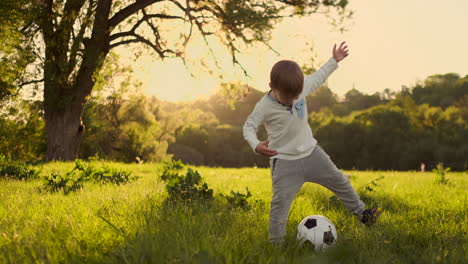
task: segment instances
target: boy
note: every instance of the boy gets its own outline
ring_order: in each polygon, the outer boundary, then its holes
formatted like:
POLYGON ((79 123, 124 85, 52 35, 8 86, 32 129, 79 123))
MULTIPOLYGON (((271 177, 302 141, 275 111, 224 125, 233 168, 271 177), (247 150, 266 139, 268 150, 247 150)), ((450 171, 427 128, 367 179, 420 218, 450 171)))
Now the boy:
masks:
POLYGON ((269 240, 273 243, 282 243, 286 234, 286 225, 291 204, 304 182, 312 182, 317 183, 329 189, 343 202, 345 206, 365 224, 370 225, 375 222, 380 212, 380 208, 370 209, 365 209, 365 205, 342 172, 337 168, 313 137, 312 132, 307 120, 307 109, 305 97, 320 87, 331 73, 338 68, 337 63, 349 55, 347 47, 343 41, 336 50, 336 43, 333 48, 333 56, 315 73, 305 78, 298 64, 292 61, 285 60, 277 62, 273 67, 271 71, 269 84, 271 89, 256 105, 243 127, 243 136, 255 152, 270 158, 273 192, 270 210, 269 231, 269 240), (268 135, 268 140, 260 142, 257 138, 256 134, 258 126, 264 124, 268 135))

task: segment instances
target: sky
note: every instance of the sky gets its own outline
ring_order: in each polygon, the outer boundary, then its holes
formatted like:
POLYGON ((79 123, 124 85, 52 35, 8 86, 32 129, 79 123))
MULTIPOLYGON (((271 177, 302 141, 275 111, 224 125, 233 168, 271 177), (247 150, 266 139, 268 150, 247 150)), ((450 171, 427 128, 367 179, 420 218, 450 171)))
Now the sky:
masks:
POLYGON ((353 87, 365 93, 372 93, 382 91, 386 88, 397 91, 404 85, 410 87, 433 74, 442 74, 452 72, 465 76, 468 72, 468 19, 466 12, 468 8, 468 0, 448 0, 444 1, 428 0, 350 0, 348 8, 354 11, 353 18, 344 23, 347 29, 343 34, 330 24, 330 19, 321 14, 316 14, 309 17, 285 19, 277 25, 272 33, 271 46, 281 54, 276 54, 263 45, 248 49, 239 59, 251 77, 246 77, 238 67, 231 66, 230 59, 220 46, 213 47, 220 63, 221 69, 213 68, 213 75, 200 71, 196 66, 210 56, 205 46, 196 40, 187 53, 191 57, 193 64, 189 72, 179 59, 160 60, 153 54, 142 55, 138 60, 132 60, 134 49, 124 48, 120 52, 124 63, 131 63, 135 71, 135 78, 142 82, 142 88, 145 94, 154 95, 166 101, 185 101, 207 96, 219 89, 221 82, 238 82, 245 83, 261 91, 268 91, 269 73, 275 61, 283 59, 297 60, 300 64, 310 63, 311 58, 315 58, 314 66, 318 67, 331 57, 333 44, 347 41, 350 55, 339 64, 339 68, 328 78, 328 86, 341 97, 353 87))

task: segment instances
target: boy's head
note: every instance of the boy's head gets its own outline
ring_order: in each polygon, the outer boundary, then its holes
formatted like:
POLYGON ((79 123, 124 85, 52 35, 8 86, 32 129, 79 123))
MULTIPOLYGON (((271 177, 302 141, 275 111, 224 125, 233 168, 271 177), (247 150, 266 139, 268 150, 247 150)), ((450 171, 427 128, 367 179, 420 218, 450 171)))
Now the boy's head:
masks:
POLYGON ((275 64, 272 68, 270 75, 270 85, 271 89, 277 91, 282 99, 290 103, 299 96, 303 89, 304 76, 302 71, 300 67, 296 62, 289 60, 281 60, 275 64))

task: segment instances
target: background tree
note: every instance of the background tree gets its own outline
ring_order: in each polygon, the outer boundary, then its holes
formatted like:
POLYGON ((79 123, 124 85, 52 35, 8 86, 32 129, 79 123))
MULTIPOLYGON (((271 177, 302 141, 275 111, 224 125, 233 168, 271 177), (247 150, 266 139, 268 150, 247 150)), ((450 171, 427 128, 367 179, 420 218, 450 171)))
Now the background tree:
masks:
POLYGON ((316 91, 307 98, 307 99, 311 98, 307 102, 308 111, 309 113, 313 111, 316 112, 320 111, 322 108, 326 107, 330 108, 337 104, 337 95, 333 93, 331 89, 327 86, 322 86, 316 91))
POLYGON ((383 103, 378 92, 371 95, 367 95, 354 88, 350 90, 345 94, 344 102, 349 112, 365 109, 369 108, 376 105, 383 103))
POLYGON ((17 94, 20 87, 37 82, 31 79, 34 77, 30 72, 26 71, 26 67, 32 63, 35 59, 34 46, 33 38, 26 37, 32 35, 36 28, 31 26, 33 8, 30 1, 26 0, 3 0, 0 6, 0 72, 0 102, 5 100, 13 95, 17 94), (29 82, 25 80, 29 78, 29 82))
POLYGON ((453 104, 463 96, 468 93, 468 75, 461 79, 458 74, 452 73, 445 74, 437 74, 427 77, 423 83, 415 86, 412 90, 412 96, 416 103, 421 104, 427 103, 432 106, 438 106, 445 108, 453 104))
POLYGON ((86 157, 97 155, 102 158, 127 162, 133 162, 139 160, 159 162, 169 158, 167 151, 169 142, 168 131, 164 130, 151 109, 150 98, 143 95, 140 90, 141 83, 135 81, 132 77, 133 70, 129 67, 121 66, 118 55, 111 52, 106 61, 101 72, 96 78, 95 88, 90 99, 84 108, 83 119, 89 126, 80 148, 81 156, 86 157))
POLYGON ((42 101, 24 100, 16 100, 2 105, 0 112, 0 155, 5 155, 16 160, 23 160, 36 162, 44 159, 45 149, 46 149, 45 132, 45 123, 43 117, 42 101))

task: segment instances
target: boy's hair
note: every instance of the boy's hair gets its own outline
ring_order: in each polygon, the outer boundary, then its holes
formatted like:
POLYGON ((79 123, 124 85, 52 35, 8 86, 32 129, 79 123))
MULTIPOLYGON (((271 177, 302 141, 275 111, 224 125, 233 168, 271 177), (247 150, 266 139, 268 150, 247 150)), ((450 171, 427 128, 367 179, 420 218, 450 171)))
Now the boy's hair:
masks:
POLYGON ((281 60, 275 64, 272 68, 270 75, 270 82, 273 89, 279 90, 282 96, 289 98, 295 97, 301 93, 303 89, 304 76, 302 71, 300 67, 296 62, 289 60, 281 60))

